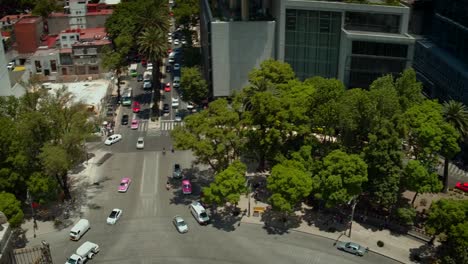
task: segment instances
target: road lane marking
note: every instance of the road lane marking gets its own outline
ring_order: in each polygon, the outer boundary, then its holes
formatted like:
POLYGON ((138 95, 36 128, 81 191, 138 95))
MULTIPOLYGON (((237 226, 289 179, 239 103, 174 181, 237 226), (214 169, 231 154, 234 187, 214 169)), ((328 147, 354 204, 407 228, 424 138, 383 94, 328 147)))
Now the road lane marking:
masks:
POLYGON ((144 185, 145 175, 144 170, 145 172, 145 166, 146 160, 144 157, 143 162, 142 169, 143 167, 142 173, 142 177, 140 178, 142 178, 140 186, 140 194, 143 194, 143 189, 144 185))

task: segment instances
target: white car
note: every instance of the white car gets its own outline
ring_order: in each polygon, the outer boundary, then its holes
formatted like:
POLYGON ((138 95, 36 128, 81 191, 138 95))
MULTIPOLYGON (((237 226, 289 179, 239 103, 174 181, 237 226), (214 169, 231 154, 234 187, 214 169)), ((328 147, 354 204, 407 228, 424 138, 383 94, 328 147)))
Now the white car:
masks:
POLYGON ((176 38, 173 42, 173 44, 177 46, 178 45, 180 45, 180 41, 177 39, 176 38))
POLYGON ((117 220, 118 221, 122 214, 122 210, 120 209, 114 208, 116 209, 113 209, 107 219, 107 224, 116 224, 117 220))
POLYGON ((177 108, 179 105, 179 99, 177 98, 172 98, 172 106, 173 108, 177 108))
POLYGON ((136 147, 138 149, 143 149, 144 147, 144 139, 143 137, 139 137, 137 140, 136 147))
POLYGON ((168 37, 168 43, 172 43, 172 37, 168 37))
POLYGON ((182 121, 182 117, 180 113, 177 112, 175 115, 174 120, 177 122, 181 122, 182 121))
POLYGON ((190 101, 187 105, 187 109, 190 110, 194 109, 194 104, 191 102, 190 101))
POLYGON ((180 70, 180 64, 176 63, 175 63, 173 67, 174 70, 180 70))
POLYGON ((11 71, 15 69, 15 62, 13 61, 11 62, 9 62, 7 66, 7 69, 11 71))
POLYGON ((115 134, 110 136, 105 140, 104 144, 107 145, 111 145, 121 140, 122 139, 122 135, 118 134, 115 134))
POLYGON ((189 231, 188 226, 184 220, 181 216, 175 216, 173 219, 173 223, 175 226, 178 232, 183 233, 185 233, 189 231))
POLYGON ((175 88, 179 88, 180 86, 180 77, 176 76, 177 77, 174 77, 173 83, 173 87, 175 88))

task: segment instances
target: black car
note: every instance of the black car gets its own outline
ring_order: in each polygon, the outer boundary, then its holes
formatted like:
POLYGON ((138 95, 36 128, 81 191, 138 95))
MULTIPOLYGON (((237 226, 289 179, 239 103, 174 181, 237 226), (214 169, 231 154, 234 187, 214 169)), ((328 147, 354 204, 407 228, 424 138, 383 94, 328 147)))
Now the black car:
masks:
POLYGON ((143 74, 138 74, 137 77, 137 82, 139 82, 143 81, 144 77, 143 79, 143 74))
POLYGON ((163 112, 166 113, 170 113, 170 108, 169 104, 164 104, 163 107, 163 112))
POLYGON ((129 117, 128 115, 123 115, 121 120, 121 124, 124 125, 128 125, 129 117))

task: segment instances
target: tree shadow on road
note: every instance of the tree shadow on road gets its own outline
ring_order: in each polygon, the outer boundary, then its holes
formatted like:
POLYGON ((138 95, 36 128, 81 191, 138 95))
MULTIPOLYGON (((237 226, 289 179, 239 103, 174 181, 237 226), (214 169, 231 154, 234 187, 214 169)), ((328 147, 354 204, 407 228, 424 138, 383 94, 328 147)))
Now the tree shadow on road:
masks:
POLYGON ((264 228, 267 232, 269 234, 281 235, 282 234, 289 233, 289 230, 295 228, 299 227, 301 223, 301 218, 298 216, 289 214, 289 215, 283 214, 285 213, 275 211, 268 208, 262 215, 260 220, 264 222, 264 228))
POLYGON ((227 232, 231 232, 236 230, 236 226, 240 226, 241 220, 245 213, 246 212, 242 213, 239 208, 232 206, 227 206, 218 211, 217 209, 211 216, 212 220, 211 222, 213 227, 227 232))

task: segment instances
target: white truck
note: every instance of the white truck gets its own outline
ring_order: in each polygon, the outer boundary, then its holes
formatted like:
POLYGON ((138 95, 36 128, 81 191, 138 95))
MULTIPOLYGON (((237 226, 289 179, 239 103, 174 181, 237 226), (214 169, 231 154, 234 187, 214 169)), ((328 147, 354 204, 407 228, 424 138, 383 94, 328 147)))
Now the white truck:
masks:
POLYGON ((72 256, 70 256, 65 264, 81 264, 85 263, 88 259, 91 259, 94 255, 98 253, 100 249, 98 245, 94 243, 87 241, 80 246, 72 256))

